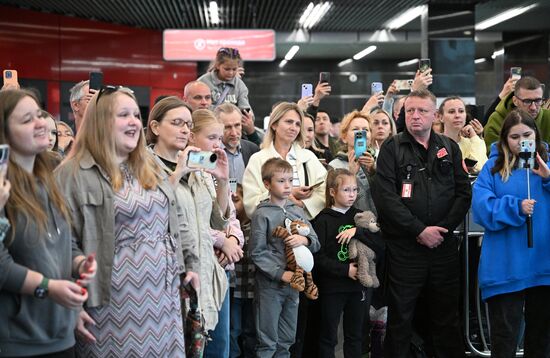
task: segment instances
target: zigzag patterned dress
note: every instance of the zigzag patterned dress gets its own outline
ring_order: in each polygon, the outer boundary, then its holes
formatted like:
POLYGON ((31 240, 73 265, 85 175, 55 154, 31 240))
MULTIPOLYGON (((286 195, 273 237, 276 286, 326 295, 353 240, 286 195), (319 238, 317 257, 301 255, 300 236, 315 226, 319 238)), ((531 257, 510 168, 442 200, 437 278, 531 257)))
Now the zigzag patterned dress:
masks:
POLYGON ((179 290, 180 281, 177 272, 177 259, 174 251, 175 243, 168 231, 169 209, 168 198, 159 190, 144 190, 136 179, 127 174, 124 186, 115 196, 114 204, 115 220, 115 254, 112 271, 111 286, 111 301, 109 305, 85 309, 97 325, 87 327, 97 340, 96 344, 77 343, 77 355, 81 357, 185 357, 184 339, 179 290))

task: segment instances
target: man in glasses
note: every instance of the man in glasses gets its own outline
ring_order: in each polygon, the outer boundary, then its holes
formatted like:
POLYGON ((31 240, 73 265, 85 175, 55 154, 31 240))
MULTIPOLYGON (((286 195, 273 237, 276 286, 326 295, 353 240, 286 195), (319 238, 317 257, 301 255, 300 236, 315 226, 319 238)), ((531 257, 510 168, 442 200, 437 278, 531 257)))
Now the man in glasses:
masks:
POLYGON ((489 119, 484 131, 484 139, 489 153, 492 142, 498 141, 503 122, 508 113, 515 108, 519 108, 529 113, 535 120, 543 141, 550 142, 550 110, 542 109, 543 97, 543 86, 535 77, 525 76, 517 81, 514 88, 514 92, 510 94, 499 103, 489 119))

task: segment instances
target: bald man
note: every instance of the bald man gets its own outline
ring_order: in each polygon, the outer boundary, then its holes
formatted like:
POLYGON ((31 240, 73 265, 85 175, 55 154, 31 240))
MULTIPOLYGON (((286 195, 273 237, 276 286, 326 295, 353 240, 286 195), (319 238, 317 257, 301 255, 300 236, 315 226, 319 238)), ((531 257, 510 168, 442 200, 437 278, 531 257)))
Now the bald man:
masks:
POLYGON ((204 83, 200 81, 192 81, 187 84, 184 89, 184 95, 183 99, 190 105, 193 111, 200 109, 211 109, 212 103, 211 89, 204 83))

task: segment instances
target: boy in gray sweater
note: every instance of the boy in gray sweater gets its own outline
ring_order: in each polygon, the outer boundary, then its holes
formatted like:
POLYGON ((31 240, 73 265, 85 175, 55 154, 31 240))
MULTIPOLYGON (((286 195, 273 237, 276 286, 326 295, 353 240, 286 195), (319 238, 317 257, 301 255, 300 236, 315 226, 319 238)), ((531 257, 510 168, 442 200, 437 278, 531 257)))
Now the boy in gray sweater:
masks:
POLYGON ((313 253, 319 250, 320 246, 317 236, 307 219, 303 210, 287 199, 292 192, 293 173, 292 166, 287 162, 279 158, 271 158, 263 165, 261 172, 263 181, 270 194, 270 199, 259 204, 251 219, 251 236, 249 244, 250 256, 257 269, 255 279, 255 296, 254 311, 257 336, 256 357, 290 357, 289 347, 294 343, 296 329, 299 298, 299 293, 288 285, 294 272, 284 270, 286 266, 285 243, 293 247, 304 245, 313 253), (293 220, 298 218, 310 225, 310 234, 306 237, 299 235, 291 235, 284 241, 279 238, 272 237, 273 230, 278 226, 283 226, 286 218, 293 220))

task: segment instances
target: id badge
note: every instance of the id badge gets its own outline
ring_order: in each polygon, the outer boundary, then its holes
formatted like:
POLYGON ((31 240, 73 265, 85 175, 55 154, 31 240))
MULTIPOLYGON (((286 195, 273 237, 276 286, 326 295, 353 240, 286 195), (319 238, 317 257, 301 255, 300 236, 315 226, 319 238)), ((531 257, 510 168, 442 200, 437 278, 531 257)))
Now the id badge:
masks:
POLYGON ((402 181, 402 186, 401 197, 404 199, 411 199, 413 194, 414 185, 412 180, 408 179, 406 179, 402 181))

